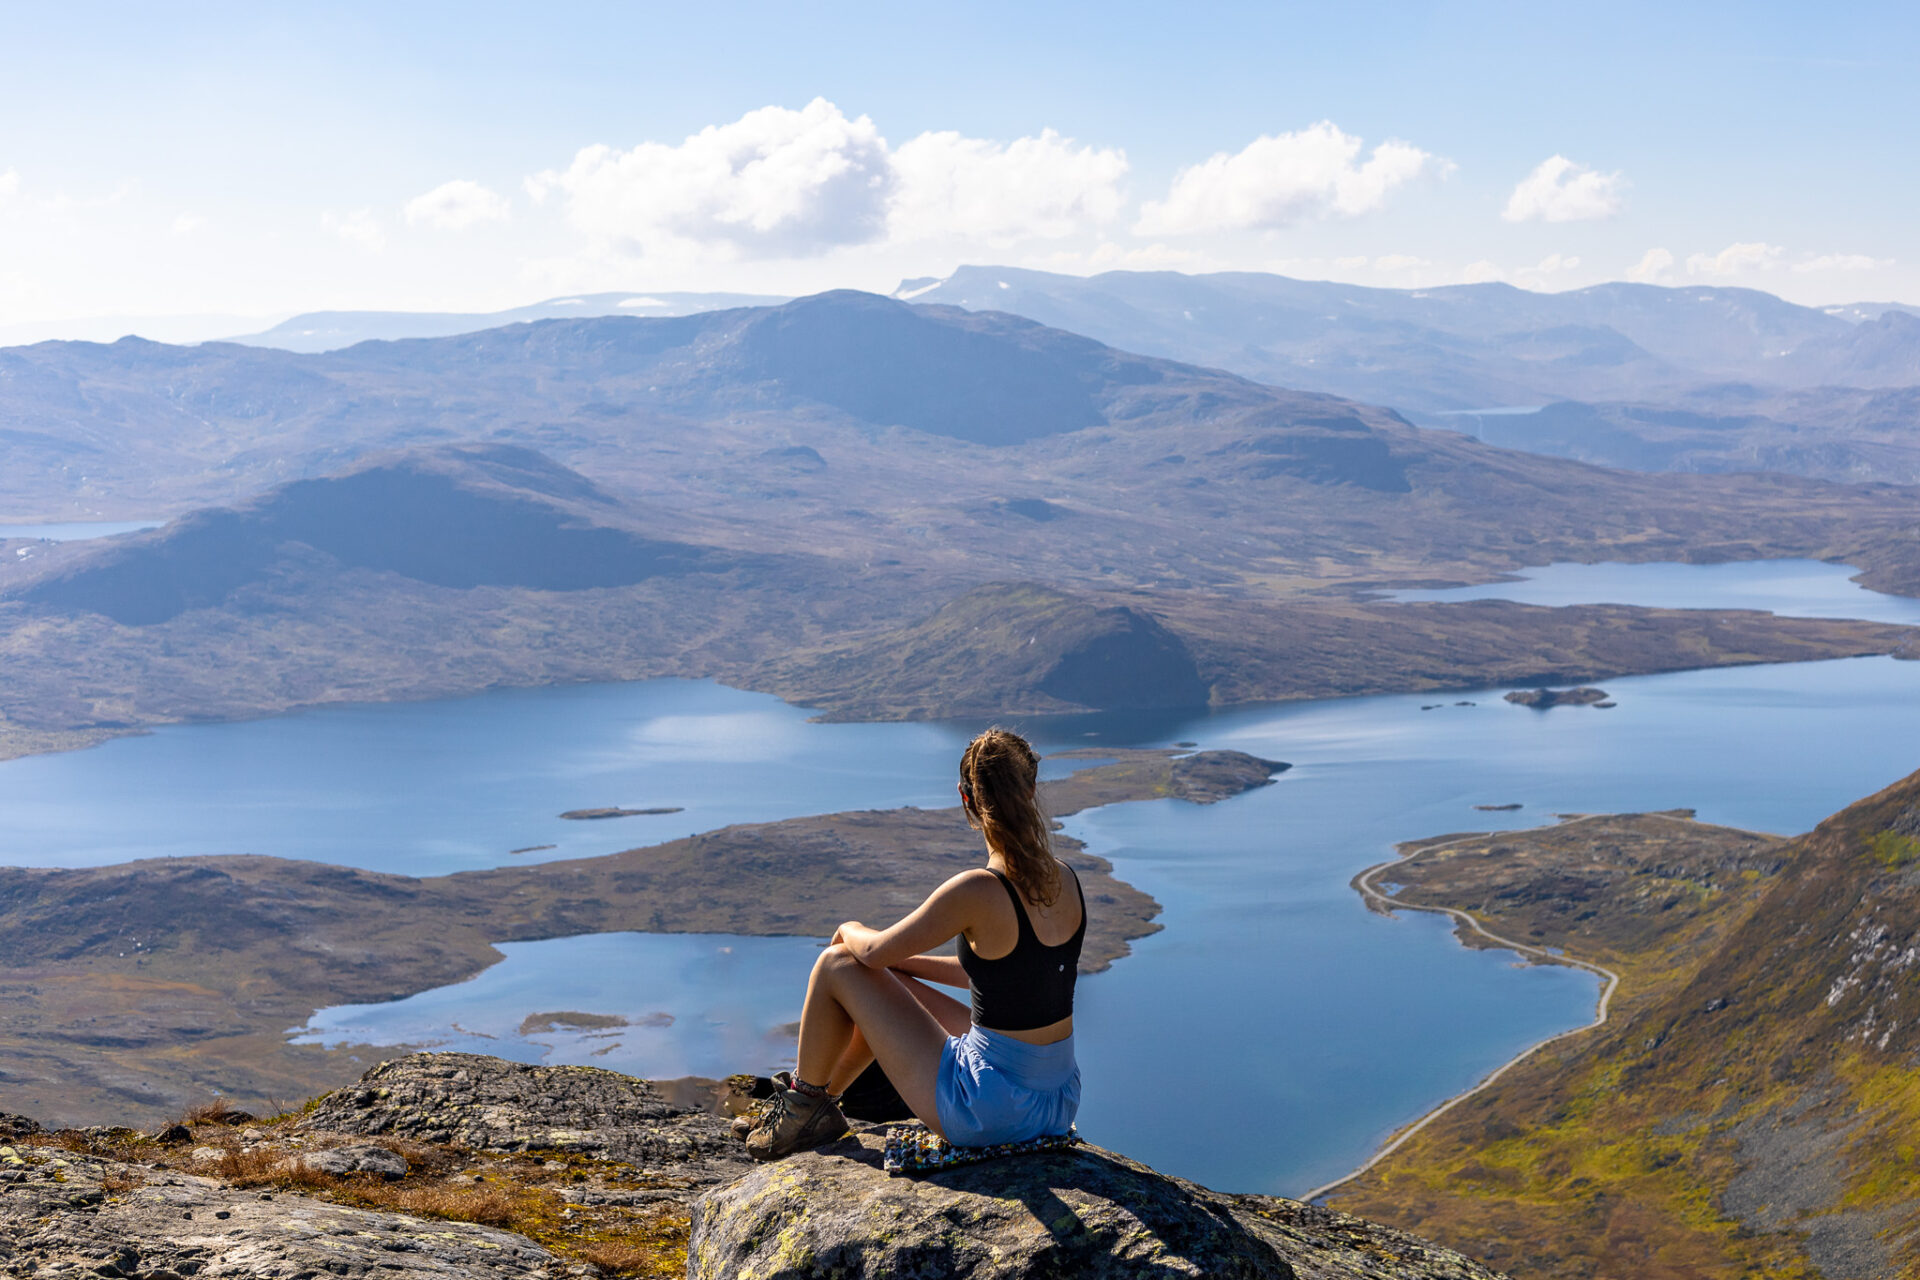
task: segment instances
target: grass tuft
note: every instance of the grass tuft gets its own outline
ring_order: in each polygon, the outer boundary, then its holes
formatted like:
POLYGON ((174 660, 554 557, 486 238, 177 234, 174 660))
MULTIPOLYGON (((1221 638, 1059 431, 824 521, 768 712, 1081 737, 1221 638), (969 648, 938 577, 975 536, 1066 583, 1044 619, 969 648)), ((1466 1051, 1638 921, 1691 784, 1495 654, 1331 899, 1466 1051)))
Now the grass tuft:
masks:
POLYGON ((1920 860, 1920 839, 1889 830, 1877 833, 1869 840, 1869 850, 1874 859, 1890 869, 1896 869, 1920 860))
POLYGON ((178 1122, 191 1128, 199 1125, 212 1124, 227 1125, 252 1121, 253 1117, 248 1113, 234 1106, 228 1099, 216 1097, 210 1100, 192 1105, 183 1113, 178 1122))

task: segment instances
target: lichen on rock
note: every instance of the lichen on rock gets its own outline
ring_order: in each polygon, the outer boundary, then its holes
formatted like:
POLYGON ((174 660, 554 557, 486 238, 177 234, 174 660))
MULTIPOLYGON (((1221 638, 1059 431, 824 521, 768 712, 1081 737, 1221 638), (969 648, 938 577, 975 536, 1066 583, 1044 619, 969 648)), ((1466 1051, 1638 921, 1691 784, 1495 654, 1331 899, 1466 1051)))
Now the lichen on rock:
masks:
POLYGON ((555 1280, 569 1271, 563 1260, 521 1235, 485 1226, 354 1208, 289 1194, 237 1188, 217 1180, 169 1170, 137 1171, 135 1166, 44 1149, 31 1152, 0 1195, 0 1275, 113 1277, 283 1280, 320 1275, 387 1280, 555 1280))
POLYGON ((131 1280, 307 1280, 322 1275, 371 1280, 585 1280, 598 1276, 680 1275, 710 1280, 884 1277, 888 1280, 1191 1277, 1249 1280, 1496 1280, 1494 1274, 1445 1249, 1342 1213, 1270 1197, 1219 1194, 1093 1146, 968 1166, 917 1179, 890 1178, 880 1169, 884 1125, 772 1165, 753 1165, 718 1114, 714 1082, 649 1082, 594 1068, 530 1066, 476 1055, 425 1053, 378 1065, 357 1084, 324 1096, 297 1118, 195 1120, 147 1136, 124 1128, 32 1132, 0 1142, 0 1277, 85 1276, 131 1280))
POLYGON ((880 1169, 885 1129, 877 1127, 756 1171, 695 1201, 688 1280, 851 1280, 856 1277, 920 1280, 937 1278, 1119 1280, 1143 1276, 1202 1277, 1217 1280, 1492 1280, 1497 1275, 1454 1252, 1344 1214, 1273 1197, 1219 1194, 1096 1147, 1014 1157, 915 1178, 891 1178, 880 1169))
POLYGON ((546 1067, 463 1053, 420 1053, 380 1064, 365 1074, 359 1083, 327 1094, 301 1121, 302 1130, 400 1138, 504 1152, 550 1150, 616 1161, 706 1184, 729 1179, 752 1164, 722 1118, 695 1103, 677 1101, 652 1082, 593 1067, 546 1067))

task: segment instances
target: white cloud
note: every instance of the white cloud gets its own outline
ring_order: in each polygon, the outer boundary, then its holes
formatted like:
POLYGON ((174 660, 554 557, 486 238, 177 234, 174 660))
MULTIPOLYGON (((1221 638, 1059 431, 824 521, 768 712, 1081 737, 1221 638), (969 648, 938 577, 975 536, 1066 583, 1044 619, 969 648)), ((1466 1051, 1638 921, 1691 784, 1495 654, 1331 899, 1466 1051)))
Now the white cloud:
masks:
POLYGON ((1342 269, 1356 269, 1366 267, 1371 259, 1364 255, 1338 257, 1333 260, 1333 266, 1342 269))
POLYGON ((1834 271, 1850 272, 1876 270, 1894 265, 1895 259, 1880 259, 1858 254, 1829 254, 1815 257, 1792 265, 1791 270, 1798 273, 1834 271))
POLYGON ((1484 283, 1504 280, 1505 272, 1496 264, 1488 260, 1482 259, 1469 264, 1461 271, 1461 282, 1466 283, 1484 283))
POLYGON ((486 222, 506 221, 509 216, 509 205, 506 198, 475 182, 463 179, 449 181, 407 202, 402 211, 408 226, 426 225, 436 229, 458 231, 486 222))
POLYGON ((1426 173, 1448 167, 1431 155, 1404 142, 1390 141, 1378 145, 1363 163, 1357 163, 1363 140, 1345 133, 1327 120, 1297 132, 1260 137, 1236 154, 1219 153, 1176 174, 1166 199, 1145 204, 1136 229, 1141 234, 1191 234, 1279 227, 1308 218, 1335 215, 1355 216, 1381 208, 1391 190, 1426 173))
POLYGON ((566 197, 568 218, 600 251, 721 259, 810 257, 851 245, 958 237, 1003 244, 1032 239, 1057 239, 1096 229, 1118 218, 1125 204, 1126 153, 1078 143, 1051 130, 1005 142, 972 138, 950 131, 924 133, 893 149, 867 116, 850 119, 832 102, 818 98, 799 111, 772 106, 750 112, 731 124, 708 127, 677 145, 648 142, 624 151, 600 145, 581 150, 567 168, 531 175, 523 186, 537 204, 557 191, 566 197))
POLYGON ((707 127, 676 147, 648 141, 624 152, 601 144, 580 150, 566 170, 541 172, 526 181, 529 194, 539 201, 555 189, 569 197, 568 216, 576 227, 598 242, 643 250, 713 248, 725 256, 766 257, 805 255, 844 245, 870 242, 883 234, 894 177, 884 141, 868 116, 850 120, 834 104, 817 98, 800 111, 771 106, 752 111, 731 124, 707 127))
POLYGON ((384 230, 370 208, 363 208, 342 214, 331 211, 323 212, 321 219, 322 227, 346 242, 369 252, 378 252, 384 248, 386 241, 384 230))
POLYGON ((1627 278, 1632 281, 1641 282, 1654 282, 1665 277, 1674 265, 1675 257, 1668 249, 1655 247, 1648 250, 1636 264, 1627 271, 1627 278))
POLYGON ((9 168, 0 172, 0 200, 10 199, 18 193, 20 185, 19 175, 16 170, 9 168))
POLYGON ((171 224, 171 230, 174 235, 182 236, 189 235, 207 226, 207 219, 203 216, 188 212, 182 212, 175 217, 171 224))
POLYGON ((1005 242, 1031 238, 1059 239, 1115 219, 1126 201, 1122 183, 1129 169, 1124 151, 1081 146, 1048 128, 1036 137, 1024 137, 1005 145, 952 132, 924 133, 892 151, 891 161, 896 184, 888 215, 889 231, 896 241, 951 235, 1005 242))
MULTIPOLYGON (((1383 272, 1401 272, 1430 267, 1434 264, 1431 261, 1411 255, 1399 254, 1389 254, 1376 257, 1373 262, 1374 269, 1383 272)), ((1340 260, 1335 260, 1338 266, 1340 260)))
POLYGON ((1738 242, 1727 246, 1717 254, 1694 253, 1687 258, 1686 267, 1690 275, 1730 276, 1749 270, 1770 270, 1784 250, 1780 247, 1760 242, 1738 242))
POLYGON ((1622 203, 1623 176, 1619 173, 1604 174, 1557 154, 1544 161, 1516 186, 1501 216, 1508 221, 1544 220, 1550 223, 1608 218, 1618 212, 1622 203))

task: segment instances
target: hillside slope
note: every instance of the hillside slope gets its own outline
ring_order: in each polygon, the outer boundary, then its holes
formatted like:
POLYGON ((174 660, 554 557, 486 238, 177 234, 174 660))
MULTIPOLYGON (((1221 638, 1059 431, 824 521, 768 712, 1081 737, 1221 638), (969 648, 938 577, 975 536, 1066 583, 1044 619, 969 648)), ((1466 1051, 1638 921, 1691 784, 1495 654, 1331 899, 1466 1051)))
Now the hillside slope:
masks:
POLYGON ((1844 482, 1920 483, 1920 384, 1876 390, 1832 386, 1773 392, 1745 384, 1722 384, 1696 389, 1667 402, 1558 402, 1530 414, 1476 415, 1457 419, 1458 424, 1489 444, 1631 469, 1719 473, 1768 470, 1844 482))
POLYGON ((0 353, 0 410, 37 442, 11 447, 0 496, 46 483, 176 509, 197 493, 245 493, 160 529, 103 542, 0 545, 0 752, 74 745, 88 734, 173 719, 244 716, 326 701, 428 697, 505 685, 672 675, 718 678, 809 699, 835 715, 954 714, 1225 702, 1871 653, 1911 647, 1896 628, 1763 617, 1370 605, 1364 593, 1377 586, 1473 581, 1556 560, 1823 558, 1861 565, 1868 586, 1920 593, 1920 513, 1913 490, 1761 476, 1641 475, 1495 448, 1453 432, 1422 430, 1388 410, 1127 353, 1019 318, 837 292, 779 306, 670 318, 549 321, 442 339, 366 344, 319 357, 236 347, 58 344, 0 353), (928 623, 943 608, 994 582, 1073 597, 1057 609, 1035 596, 928 623))
MULTIPOLYGON (((1621 966, 1628 999, 1608 1028, 1538 1056, 1433 1125, 1361 1180, 1335 1193, 1336 1201, 1453 1241, 1472 1240, 1483 1253, 1529 1274, 1551 1275, 1888 1277, 1920 1267, 1920 1096, 1920 991, 1913 971, 1920 952, 1920 773, 1856 804, 1750 865, 1711 860, 1690 872, 1673 856, 1649 861, 1679 911, 1675 927, 1703 908, 1718 913, 1712 930, 1684 945, 1668 923, 1626 934, 1634 894, 1609 902, 1567 895, 1564 864, 1549 857, 1509 871, 1491 890, 1428 885, 1409 867, 1415 901, 1448 901, 1471 910, 1489 926, 1621 966), (1557 900, 1573 904, 1559 913, 1539 909, 1557 900)), ((1499 837, 1505 847, 1539 848, 1551 830, 1499 837)), ((1614 849, 1639 840, 1632 832, 1611 833, 1614 849)))

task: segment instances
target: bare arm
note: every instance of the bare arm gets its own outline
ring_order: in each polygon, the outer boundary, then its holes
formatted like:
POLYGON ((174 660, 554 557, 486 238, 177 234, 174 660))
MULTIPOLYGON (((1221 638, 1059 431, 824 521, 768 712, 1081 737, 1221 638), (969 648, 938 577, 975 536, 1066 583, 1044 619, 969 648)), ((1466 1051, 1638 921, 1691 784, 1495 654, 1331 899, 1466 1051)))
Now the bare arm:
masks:
POLYGON ((965 988, 970 985, 968 977, 956 955, 930 955, 913 956, 889 966, 895 971, 927 981, 958 988, 965 988))
MULTIPOLYGON (((957 959, 933 957, 924 954, 969 928, 982 910, 982 882, 993 884, 984 871, 958 874, 937 888, 920 906, 896 924, 879 931, 853 921, 842 924, 833 937, 835 942, 845 945, 864 966, 876 969, 900 967, 902 971, 944 983, 959 968, 957 959), (922 965, 938 967, 939 976, 920 969, 922 965)), ((966 985, 963 972, 951 985, 966 985)))

